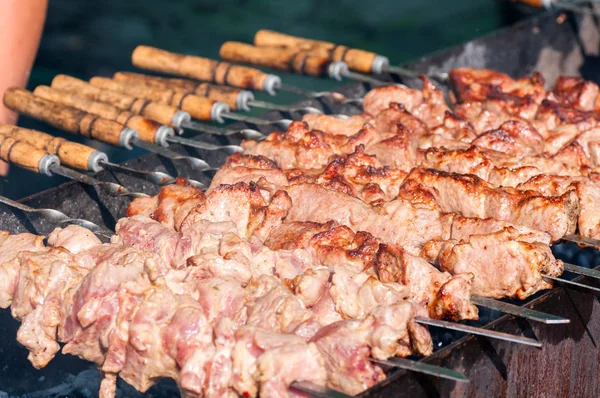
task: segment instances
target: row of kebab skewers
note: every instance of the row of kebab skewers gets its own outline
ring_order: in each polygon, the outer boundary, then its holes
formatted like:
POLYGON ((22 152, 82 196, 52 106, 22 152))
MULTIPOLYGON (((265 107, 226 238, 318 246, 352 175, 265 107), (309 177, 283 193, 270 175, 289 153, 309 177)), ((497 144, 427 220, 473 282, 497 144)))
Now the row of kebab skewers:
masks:
MULTIPOLYGON (((598 85, 578 78, 560 78, 549 92, 539 74, 517 80, 490 70, 457 69, 434 78, 452 86, 455 104, 451 110, 439 89, 424 75, 422 90, 383 84, 359 100, 335 92, 315 93, 285 86, 278 77, 250 68, 139 46, 132 55, 134 66, 177 75, 178 79, 119 72, 112 79, 94 78, 88 83, 65 75, 57 76, 50 87, 38 87, 33 93, 12 88, 3 95, 6 106, 62 129, 125 147, 137 145, 173 159, 183 156, 164 147, 173 142, 202 149, 235 152, 220 169, 190 156, 184 158, 201 171, 218 170, 209 187, 154 172, 134 170, 110 163, 106 155, 86 146, 14 126, 0 126, 0 158, 40 172, 60 174, 91 185, 105 185, 113 195, 135 197, 114 232, 40 208, 56 221, 81 225, 54 230, 45 246, 42 237, 26 234, 4 236, 0 249, 2 302, 22 324, 16 339, 29 349, 35 367, 45 366, 65 342, 63 351, 97 363, 104 375, 100 395, 114 396, 117 375, 142 392, 162 377, 174 378, 184 396, 286 396, 300 390, 323 395, 360 393, 384 379, 386 367, 401 367, 462 381, 460 373, 398 357, 430 354, 434 347, 425 325, 444 327, 537 346, 538 341, 454 323, 478 318, 478 305, 547 323, 566 323, 566 319, 512 305, 496 299, 525 299, 559 281, 599 290, 561 277, 564 270, 598 278, 597 271, 564 263, 553 256, 550 246, 564 239, 594 245, 600 237, 600 181, 595 173, 597 163, 598 85), (196 122, 224 118, 264 123, 230 111, 251 103, 278 110, 300 109, 255 101, 248 92, 211 86, 181 77, 251 89, 284 90, 362 106, 362 113, 351 117, 319 114, 316 107, 303 107, 303 120, 275 120, 284 131, 267 135, 258 131, 222 129, 196 122), (142 176, 164 186, 157 196, 129 192, 125 187, 73 171, 109 168, 142 176), (180 137, 178 129, 191 127, 210 134, 245 136, 240 146, 218 146, 180 137), (103 244, 89 232, 110 237, 111 243, 103 244)), ((224 59, 315 75, 333 73, 379 85, 378 79, 357 73, 377 72, 372 65, 383 62, 375 54, 269 32, 257 33, 256 47, 227 42, 220 53, 224 59)), ((35 210, 5 198, 1 201, 24 210, 35 210)))

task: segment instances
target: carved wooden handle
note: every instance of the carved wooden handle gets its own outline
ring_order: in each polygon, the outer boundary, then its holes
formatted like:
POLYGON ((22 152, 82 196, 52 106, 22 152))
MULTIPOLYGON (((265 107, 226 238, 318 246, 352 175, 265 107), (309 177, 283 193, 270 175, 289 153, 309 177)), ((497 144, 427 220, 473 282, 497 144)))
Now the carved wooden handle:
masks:
POLYGON ((299 51, 305 51, 313 53, 316 56, 324 57, 332 61, 341 61, 346 63, 349 69, 363 73, 380 72, 374 68, 376 60, 385 58, 375 53, 363 50, 350 48, 332 43, 324 41, 313 40, 289 35, 269 30, 260 30, 255 34, 254 43, 257 46, 283 47, 299 51))
POLYGON ((160 89, 137 83, 125 83, 102 77, 95 77, 90 79, 90 83, 95 86, 103 89, 115 91, 141 98, 144 98, 154 102, 171 106, 182 110, 188 113, 194 118, 199 120, 208 121, 212 120, 211 112, 216 101, 189 93, 184 93, 169 89, 160 89))
POLYGON ((272 68, 283 71, 314 76, 327 76, 327 69, 331 61, 325 57, 316 56, 312 53, 292 48, 276 47, 260 47, 238 42, 225 42, 220 49, 220 55, 223 59, 234 62, 247 63, 264 67, 272 68))
POLYGON ((149 87, 160 89, 171 89, 178 92, 191 93, 213 100, 226 103, 233 111, 238 109, 240 95, 247 95, 248 92, 233 87, 223 86, 207 83, 200 83, 193 80, 152 76, 131 72, 118 72, 113 75, 113 80, 126 84, 143 84, 149 87))
POLYGON ((57 103, 35 96, 31 92, 17 88, 11 88, 5 91, 4 100, 5 105, 10 109, 14 111, 45 122, 57 128, 76 134, 80 134, 86 137, 97 139, 101 141, 115 145, 122 145, 121 136, 124 126, 116 122, 102 118, 98 116, 67 105, 57 103))
POLYGON ((25 142, 19 140, 9 135, 0 133, 0 158, 6 162, 14 164, 25 169, 39 173, 41 172, 40 167, 43 158, 47 155, 46 151, 37 148, 25 142))
POLYGON ((544 8, 544 0, 508 0, 512 2, 524 4, 533 7, 540 8, 544 8))
POLYGON ((82 96, 63 90, 52 87, 44 86, 38 86, 34 91, 35 95, 51 101, 67 105, 98 115, 103 118, 117 122, 135 130, 143 141, 152 143, 156 143, 157 132, 162 126, 160 123, 153 121, 119 108, 107 103, 94 101, 82 96))
POLYGON ((257 69, 234 65, 224 62, 193 56, 178 54, 147 46, 138 46, 134 51, 132 55, 132 61, 135 66, 147 70, 196 79, 209 82, 243 88, 269 91, 269 85, 267 82, 269 75, 257 69))
POLYGON ((105 154, 85 145, 69 141, 63 138, 50 135, 39 131, 22 128, 10 125, 6 125, 0 124, 0 134, 9 136, 33 146, 38 149, 57 156, 64 165, 77 169, 87 171, 99 171, 101 167, 99 163, 107 158, 105 154))
POLYGON ((139 115, 166 125, 172 125, 174 117, 179 109, 162 104, 153 103, 149 100, 138 98, 121 93, 113 91, 101 89, 86 82, 66 75, 57 75, 50 85, 54 88, 70 92, 85 97, 94 101, 104 102, 139 115))

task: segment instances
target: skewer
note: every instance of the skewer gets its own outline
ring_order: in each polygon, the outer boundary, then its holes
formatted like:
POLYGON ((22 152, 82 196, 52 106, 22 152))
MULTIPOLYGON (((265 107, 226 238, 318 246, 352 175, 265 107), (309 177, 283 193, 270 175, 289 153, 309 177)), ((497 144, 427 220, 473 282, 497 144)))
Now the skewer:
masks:
POLYGON ((141 69, 184 77, 224 85, 245 89, 258 90, 274 95, 279 91, 283 91, 309 98, 317 98, 330 97, 337 101, 346 98, 343 94, 331 91, 323 91, 317 92, 305 90, 295 86, 284 84, 279 76, 265 73, 257 69, 232 64, 201 57, 179 54, 147 46, 138 46, 132 53, 132 64, 141 69))
POLYGON ((246 90, 242 90, 230 87, 198 82, 187 79, 158 77, 132 72, 116 72, 113 76, 113 80, 127 84, 136 84, 163 90, 168 89, 187 94, 194 94, 227 104, 231 110, 249 111, 252 107, 291 113, 297 112, 302 113, 315 113, 319 114, 323 113, 320 109, 310 106, 282 105, 270 102, 255 100, 253 92, 246 90))
MULTIPOLYGON (((17 140, 25 142, 35 147, 58 157, 61 163, 69 167, 83 171, 97 172, 105 168, 131 175, 143 178, 159 186, 169 185, 176 182, 175 178, 165 173, 157 171, 143 171, 116 164, 109 162, 106 154, 88 146, 73 142, 38 131, 7 125, 0 125, 0 133, 11 136, 17 140)), ((206 188, 206 186, 198 181, 190 179, 186 179, 190 184, 200 189, 206 188)))
POLYGON ((135 198, 148 197, 147 193, 131 192, 121 185, 113 182, 101 181, 89 176, 61 166, 59 158, 44 151, 36 148, 23 141, 19 141, 14 138, 0 133, 0 159, 31 171, 50 176, 55 174, 88 185, 96 187, 101 186, 106 188, 110 196, 135 198))
MULTIPOLYGON (((259 31, 255 34, 254 41, 254 45, 259 47, 270 48, 279 48, 287 51, 291 51, 309 53, 315 56, 325 57, 330 61, 340 61, 346 63, 349 69, 360 73, 371 74, 375 74, 388 73, 411 78, 418 77, 419 73, 407 69, 399 66, 390 66, 388 57, 371 52, 359 49, 349 48, 345 46, 328 42, 302 38, 264 29, 259 31)), ((448 80, 448 74, 443 72, 437 73, 429 73, 428 76, 442 83, 446 84, 448 80)))
POLYGON ((299 391, 304 392, 316 397, 325 398, 350 398, 351 396, 325 386, 318 385, 314 383, 307 381, 294 381, 290 387, 299 391))
POLYGON ((259 47, 244 43, 230 41, 224 43, 219 50, 220 57, 227 61, 242 63, 271 68, 285 72, 318 77, 328 77, 340 81, 346 78, 373 85, 389 85, 390 83, 359 73, 351 72, 347 64, 341 60, 335 60, 326 54, 321 53, 317 54, 312 52, 296 48, 274 47, 259 47))
POLYGON ((451 369, 425 363, 418 361, 413 361, 405 358, 395 357, 385 360, 371 358, 370 361, 377 364, 413 371, 459 382, 469 382, 469 379, 464 374, 451 369))
POLYGON ((586 289, 590 291, 595 294, 600 294, 600 289, 592 286, 587 285, 577 282, 560 278, 546 275, 542 275, 544 278, 559 282, 564 284, 571 285, 586 289))
POLYGON ((565 271, 566 271, 598 279, 600 279, 600 271, 595 269, 592 269, 568 263, 564 263, 563 262, 565 271))
POLYGON ((44 217, 49 221, 58 225, 67 225, 72 224, 81 226, 88 229, 97 235, 110 239, 114 232, 107 230, 88 220, 77 218, 72 218, 60 211, 48 208, 33 208, 24 204, 17 202, 3 196, 0 196, 0 202, 6 205, 28 213, 39 214, 44 217))
POLYGON ((542 343, 534 339, 495 331, 470 326, 462 324, 454 323, 435 319, 416 317, 415 322, 425 325, 453 330, 471 334, 478 335, 505 341, 537 347, 541 347, 542 343))
POLYGON ((507 303, 486 297, 477 295, 471 295, 471 301, 473 304, 516 316, 526 319, 547 324, 565 324, 570 323, 570 320, 568 319, 553 315, 523 307, 507 303))
POLYGON ((129 141, 129 147, 138 146, 167 158, 174 160, 185 159, 201 172, 211 168, 203 161, 194 157, 181 155, 164 147, 172 143, 187 145, 198 149, 215 150, 222 150, 229 154, 240 151, 240 147, 227 145, 219 146, 174 136, 174 130, 157 122, 118 108, 110 104, 96 101, 83 97, 71 92, 46 86, 38 86, 34 91, 34 95, 45 100, 77 108, 109 120, 123 123, 137 132, 139 136, 129 141))
POLYGON ((579 235, 565 235, 562 239, 566 241, 568 241, 576 243, 584 247, 591 247, 595 248, 600 249, 600 240, 595 239, 591 238, 583 237, 579 235))
MULTIPOLYGON (((289 119, 267 120, 230 112, 227 104, 208 99, 194 94, 180 94, 176 90, 152 87, 140 83, 122 82, 102 77, 95 77, 89 80, 93 86, 103 89, 131 95, 158 103, 174 106, 181 110, 190 114, 193 119, 205 121, 212 121, 220 123, 224 123, 226 119, 248 123, 260 126, 274 126, 281 129, 287 129, 294 120, 289 119), (173 98, 180 98, 174 102, 173 98)), ((196 130, 201 130, 202 127, 193 126, 189 123, 183 125, 196 130)))
MULTIPOLYGON (((167 146, 169 142, 205 149, 204 145, 175 136, 172 128, 168 131, 159 130, 160 124, 176 128, 186 128, 199 131, 204 131, 191 121, 190 114, 167 104, 153 102, 146 99, 134 97, 120 92, 105 89, 66 75, 57 75, 53 80, 50 87, 40 86, 37 90, 36 94, 42 95, 54 101, 65 103, 75 107, 84 109, 91 113, 98 114, 105 118, 126 124, 139 132, 141 139, 149 143, 167 146), (158 136, 159 131, 163 134, 158 136)), ((232 153, 237 150, 227 145, 222 146, 213 146, 213 149, 217 149, 232 153)), ((209 113, 226 105, 221 103, 217 103, 209 109, 204 107, 204 111, 209 113)))

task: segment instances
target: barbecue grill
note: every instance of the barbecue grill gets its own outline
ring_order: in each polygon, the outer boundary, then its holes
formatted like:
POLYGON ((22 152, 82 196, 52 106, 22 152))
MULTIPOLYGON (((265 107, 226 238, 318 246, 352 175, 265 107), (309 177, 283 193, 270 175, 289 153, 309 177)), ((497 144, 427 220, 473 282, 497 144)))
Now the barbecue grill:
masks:
MULTIPOLYGON (((564 287, 536 294, 525 302, 528 307, 571 319, 568 325, 542 325, 484 309, 480 310, 481 320, 471 324, 503 332, 536 338, 545 344, 539 349, 452 332, 431 330, 436 352, 422 361, 461 371, 469 377, 471 383, 463 384, 400 370, 391 373, 385 381, 364 392, 360 396, 540 396, 600 396, 600 388, 593 378, 598 372, 600 355, 595 336, 600 326, 600 306, 589 292, 564 287)), ((421 59, 403 66, 411 70, 432 74, 463 66, 495 69, 513 76, 523 76, 537 69, 551 83, 559 74, 578 75, 596 82, 600 81, 600 70, 597 66, 600 52, 600 30, 591 15, 571 15, 549 12, 505 30, 421 59)), ((44 396, 95 396, 101 378, 93 365, 70 356, 59 356, 44 369, 37 371, 26 360, 26 350, 14 340, 18 324, 7 311, 0 311, 2 331, 6 337, 1 346, 3 361, 0 371, 0 388, 11 395, 44 396)), ((101 226, 112 229, 119 217, 123 216, 129 200, 115 197, 73 182, 26 198, 22 202, 33 207, 54 208, 72 216, 89 220, 101 226)), ((43 234, 51 232, 55 225, 40 217, 33 217, 1 205, 0 210, 0 228, 15 233, 28 231, 43 234)), ((146 155, 129 161, 125 165, 142 170, 176 171, 181 175, 188 175, 208 185, 210 174, 198 173, 184 163, 174 163, 154 155, 146 155)), ((600 257, 595 250, 578 248, 573 243, 553 246, 556 256, 571 263, 587 266, 599 263, 600 257)), ((159 188, 143 180, 116 172, 103 171, 95 175, 101 180, 118 182, 132 191, 156 194, 159 188)), ((340 105, 325 98, 304 101, 299 104, 325 109, 330 113, 357 114, 361 110, 352 104, 340 105)), ((176 147, 179 151, 205 159, 211 165, 222 165, 227 155, 219 152, 176 147)), ((146 396, 172 396, 178 392, 172 381, 163 381, 147 392, 146 396)), ((361 97, 369 90, 366 84, 351 84, 336 89, 348 97, 361 97)), ((221 145, 240 143, 239 138, 208 135, 201 140, 221 145)), ((142 395, 121 381, 119 385, 121 396, 133 397, 142 395)), ((268 112, 261 117, 270 120, 281 119, 282 113, 268 112)), ((403 79, 403 83, 416 88, 421 87, 417 79, 403 79)), ((250 127, 237 122, 231 129, 250 127)), ((381 76, 387 79, 398 80, 398 76, 381 76)), ((586 280, 587 284, 597 286, 593 280, 586 280)), ((273 128, 264 127, 263 133, 273 128)))

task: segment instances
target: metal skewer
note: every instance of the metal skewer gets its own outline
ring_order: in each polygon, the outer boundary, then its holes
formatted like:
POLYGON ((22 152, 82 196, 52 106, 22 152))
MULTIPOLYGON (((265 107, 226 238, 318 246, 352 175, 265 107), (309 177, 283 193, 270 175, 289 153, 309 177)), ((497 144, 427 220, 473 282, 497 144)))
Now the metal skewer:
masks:
POLYGON ((290 386, 290 387, 299 391, 304 392, 316 397, 325 398, 350 398, 351 396, 325 386, 318 385, 312 382, 306 381, 294 381, 290 386))
POLYGON ((428 318, 416 317, 415 322, 425 325, 453 330, 471 334, 483 336, 500 340, 537 347, 541 347, 542 343, 534 339, 509 334, 486 329, 479 328, 466 325, 428 318))
MULTIPOLYGON (((102 161, 101 165, 105 168, 109 169, 133 176, 142 178, 158 186, 163 186, 175 184, 177 180, 175 177, 160 171, 143 171, 116 164, 106 161, 102 161)), ((191 185, 202 190, 207 188, 206 185, 193 179, 185 178, 186 181, 191 185)))
POLYGON ((323 113, 320 109, 310 106, 284 105, 259 100, 255 100, 253 92, 246 90, 242 90, 231 87, 199 82, 187 79, 175 78, 168 78, 153 76, 132 72, 118 72, 113 75, 113 80, 123 83, 129 84, 142 85, 156 89, 163 90, 173 90, 181 93, 198 95, 204 97, 227 104, 231 110, 249 111, 252 107, 289 113, 314 113, 319 114, 323 113))
POLYGON ((60 211, 54 209, 44 208, 33 208, 24 204, 17 202, 3 196, 0 196, 0 202, 6 205, 28 213, 39 214, 44 217, 49 221, 58 225, 63 225, 74 224, 88 229, 97 235, 110 239, 114 232, 107 230, 88 220, 77 218, 72 218, 60 211))
POLYGON ((57 163, 51 162, 46 168, 42 169, 43 174, 51 175, 56 174, 80 183, 95 187, 100 186, 106 188, 110 195, 116 197, 123 197, 136 198, 149 197, 149 195, 141 192, 132 192, 123 186, 113 182, 101 181, 89 176, 61 166, 57 158, 56 157, 57 163))
MULTIPOLYGON (((11 136, 19 141, 23 141, 35 147, 58 157, 62 164, 75 169, 92 172, 97 172, 104 168, 108 168, 130 175, 143 178, 157 185, 162 186, 175 183, 176 179, 168 174, 157 171, 143 171, 112 163, 108 161, 108 156, 104 153, 85 145, 69 141, 63 138, 53 136, 42 132, 9 125, 4 125, 0 124, 0 133, 11 136)), ((205 185, 195 180, 187 179, 190 184, 204 190, 205 185)))
MULTIPOLYGON (((258 126, 274 126, 284 130, 294 121, 290 119, 267 120, 230 112, 230 107, 224 102, 219 102, 189 93, 180 94, 177 90, 153 87, 136 81, 119 81, 101 77, 90 78, 90 84, 100 89, 126 94, 161 104, 173 106, 189 114, 194 120, 209 121, 223 123, 227 120, 244 122, 258 126)), ((187 119, 183 119, 178 127, 201 131, 203 131, 202 127, 187 119)), ((178 137, 170 137, 167 139, 177 143, 178 137)), ((339 117, 348 116, 342 115, 334 115, 339 117)))
POLYGON ((562 237, 562 240, 567 241, 573 242, 585 247, 591 247, 595 248, 600 249, 600 240, 595 239, 586 237, 583 237, 579 235, 566 235, 562 237))
POLYGON ((385 360, 370 358, 370 361, 377 364, 413 371, 459 382, 469 382, 469 379, 464 374, 451 369, 425 363, 418 361, 413 361, 405 358, 395 357, 385 360))
POLYGON ((600 289, 595 287, 584 284, 577 282, 560 278, 546 275, 542 275, 542 277, 551 280, 559 282, 564 284, 571 285, 586 289, 595 294, 600 294, 600 289))
POLYGON ((568 263, 563 263, 564 265, 564 270, 570 272, 598 279, 600 279, 600 271, 595 269, 592 269, 568 263))
POLYGON ((477 295, 471 295, 471 302, 476 305, 485 307, 494 310, 520 317, 530 320, 547 324, 565 324, 570 323, 570 320, 568 319, 553 315, 523 307, 507 303, 486 297, 477 295))
MULTIPOLYGON (((138 134, 120 139, 118 145, 127 149, 136 146, 163 157, 173 160, 183 160, 187 162, 198 171, 204 171, 213 169, 206 162, 193 156, 183 155, 166 148, 170 143, 176 143, 202 149, 222 150, 230 154, 240 150, 236 147, 211 145, 175 136, 174 130, 170 127, 119 108, 110 104, 96 101, 89 98, 96 98, 98 93, 96 88, 83 81, 63 75, 55 77, 54 85, 69 89, 69 91, 53 87, 39 86, 34 90, 34 94, 29 101, 41 101, 41 105, 48 106, 53 103, 76 108, 116 122, 124 121, 123 128, 128 127, 135 130, 138 134), (87 96, 79 96, 78 93, 87 93, 87 96)), ((93 138, 110 144, 114 142, 107 141, 104 136, 100 135, 93 138)), ((168 110, 174 114, 173 118, 177 118, 177 110, 168 110)), ((186 119, 190 119, 189 114, 184 119, 179 119, 179 125, 186 119)), ((16 110, 24 113, 25 109, 20 108, 16 110)))
MULTIPOLYGON (((419 73, 399 66, 391 66, 388 58, 382 55, 359 49, 349 48, 345 46, 323 41, 308 39, 289 35, 269 30, 262 29, 255 34, 254 43, 258 48, 266 48, 279 49, 283 51, 291 51, 308 53, 318 57, 323 57, 332 62, 336 61, 346 63, 349 69, 355 72, 367 74, 375 74, 388 73, 411 78, 418 77, 419 73)), ((443 72, 434 72, 426 75, 444 84, 448 83, 448 74, 443 72)))

